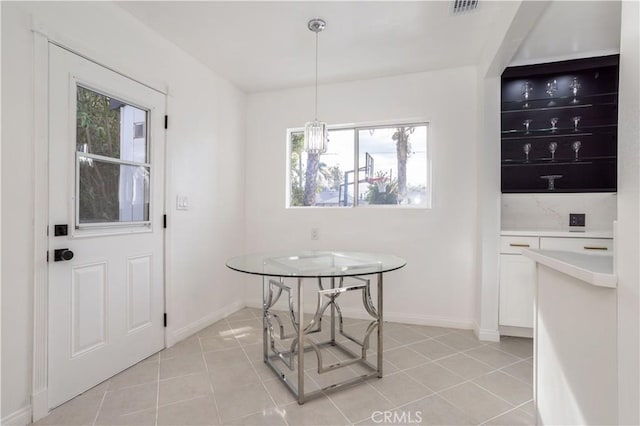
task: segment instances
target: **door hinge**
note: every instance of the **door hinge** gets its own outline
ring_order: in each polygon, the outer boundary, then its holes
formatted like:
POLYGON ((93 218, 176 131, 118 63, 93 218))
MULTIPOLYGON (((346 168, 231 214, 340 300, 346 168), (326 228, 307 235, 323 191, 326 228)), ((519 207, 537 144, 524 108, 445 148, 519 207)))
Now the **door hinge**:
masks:
POLYGON ((168 115, 165 115, 164 118, 164 128, 167 129, 168 129, 168 115))
POLYGON ((167 313, 164 313, 163 320, 164 318, 164 326, 166 329, 167 325, 167 313))
POLYGON ((46 256, 46 261, 48 264, 49 260, 49 252, 47 249, 46 256))
POLYGON ((167 229, 167 216, 165 213, 163 216, 163 228, 167 229))

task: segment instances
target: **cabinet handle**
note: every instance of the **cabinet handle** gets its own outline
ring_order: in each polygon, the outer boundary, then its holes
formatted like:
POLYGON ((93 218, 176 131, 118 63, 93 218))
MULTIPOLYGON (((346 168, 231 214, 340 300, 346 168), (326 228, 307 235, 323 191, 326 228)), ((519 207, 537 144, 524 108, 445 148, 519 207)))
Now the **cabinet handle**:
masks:
POLYGON ((513 247, 530 247, 530 244, 522 244, 514 243, 510 243, 510 246, 513 247))
POLYGON ((583 248, 586 250, 603 250, 605 251, 609 249, 607 247, 593 246, 584 246, 583 248))

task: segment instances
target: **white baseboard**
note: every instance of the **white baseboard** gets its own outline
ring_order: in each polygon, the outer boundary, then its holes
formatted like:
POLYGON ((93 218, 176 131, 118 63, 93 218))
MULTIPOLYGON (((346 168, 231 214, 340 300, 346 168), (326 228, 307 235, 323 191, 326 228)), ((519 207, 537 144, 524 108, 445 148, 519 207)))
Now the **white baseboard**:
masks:
POLYGON ((481 329, 477 323, 474 323, 473 329, 475 334, 477 338, 481 341, 500 342, 500 334, 498 330, 486 329, 481 329))
POLYGON ((500 335, 518 337, 533 338, 533 328, 522 327, 508 326, 499 326, 500 335))
POLYGON ((202 318, 176 330, 168 330, 166 340, 166 346, 169 347, 189 337, 212 324, 238 311, 246 306, 245 301, 237 301, 209 314, 202 318))
POLYGON ((45 417, 49 414, 48 401, 48 389, 44 389, 37 393, 33 394, 31 400, 32 409, 33 423, 45 417))
MULTIPOLYGON (((474 329, 474 321, 454 318, 405 313, 385 311, 384 316, 385 321, 395 322, 409 324, 442 327, 471 330, 474 329)), ((352 309, 348 308, 342 308, 343 316, 348 318, 363 319, 372 319, 362 308, 352 309)), ((247 300, 246 306, 262 309, 262 303, 260 299, 247 300)), ((305 306, 305 312, 314 312, 317 307, 314 305, 305 306)))
POLYGON ((6 416, 0 420, 0 424, 4 426, 25 426, 31 424, 32 413, 32 409, 31 404, 6 416))

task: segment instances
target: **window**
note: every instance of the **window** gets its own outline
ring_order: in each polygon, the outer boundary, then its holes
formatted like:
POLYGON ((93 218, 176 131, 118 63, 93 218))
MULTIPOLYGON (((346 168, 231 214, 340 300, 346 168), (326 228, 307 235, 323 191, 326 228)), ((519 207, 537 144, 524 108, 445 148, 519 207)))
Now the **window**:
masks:
POLYGON ((77 91, 76 164, 76 226, 81 227, 136 223, 149 224, 150 181, 151 165, 148 158, 148 140, 144 134, 148 112, 106 95, 78 86, 77 91), (140 137, 136 134, 138 127, 142 133, 140 137))
POLYGON ((145 136, 144 132, 145 128, 145 124, 146 123, 143 122, 139 123, 134 123, 134 133, 133 138, 137 139, 146 137, 145 136))
POLYGON ((289 130, 289 207, 331 207, 378 206, 382 205, 426 208, 430 206, 430 193, 427 123, 392 125, 330 128, 328 150, 323 154, 309 154, 303 151, 304 133, 301 129, 289 130))

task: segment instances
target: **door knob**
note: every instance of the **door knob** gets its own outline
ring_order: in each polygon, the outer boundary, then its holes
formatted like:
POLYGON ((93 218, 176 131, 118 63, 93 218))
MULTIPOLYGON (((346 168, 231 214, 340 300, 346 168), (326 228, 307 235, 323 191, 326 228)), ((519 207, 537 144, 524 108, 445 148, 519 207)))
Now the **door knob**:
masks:
POLYGON ((67 261, 73 259, 74 255, 73 251, 72 251, 67 248, 62 248, 64 249, 58 249, 54 250, 54 260, 55 262, 62 261, 67 261))

